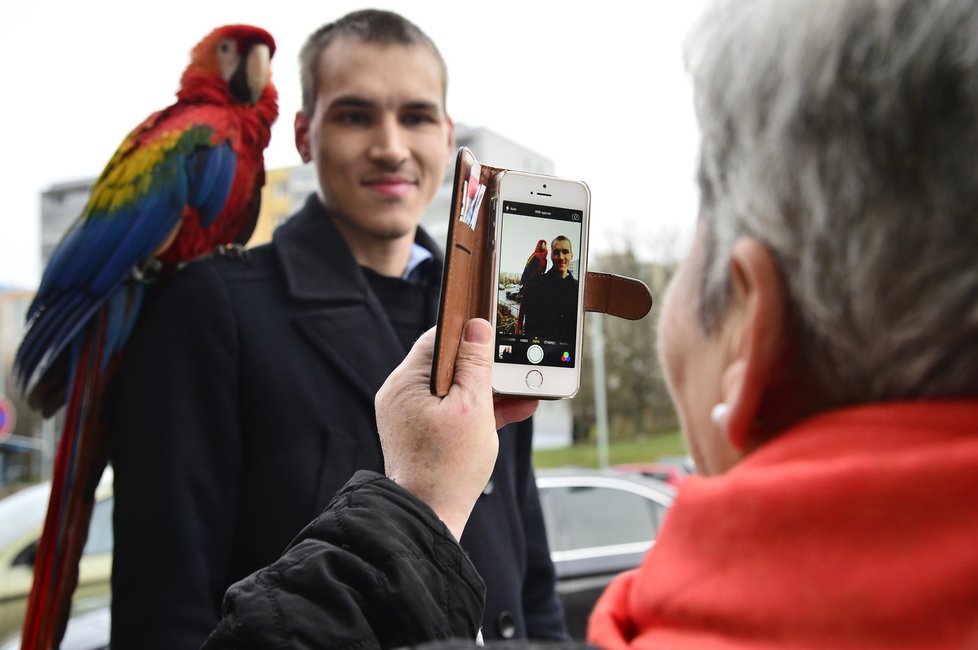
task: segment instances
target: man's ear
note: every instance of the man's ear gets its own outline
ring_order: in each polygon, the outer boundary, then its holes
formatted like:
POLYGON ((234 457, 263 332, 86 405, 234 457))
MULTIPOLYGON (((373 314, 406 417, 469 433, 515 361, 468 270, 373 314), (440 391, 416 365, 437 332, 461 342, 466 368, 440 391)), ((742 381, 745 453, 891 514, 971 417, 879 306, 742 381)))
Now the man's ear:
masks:
POLYGON ((302 110, 296 112, 294 123, 294 132, 296 149, 303 163, 307 163, 312 160, 310 139, 309 138, 309 122, 302 110))
POLYGON ((785 352, 790 342, 790 334, 787 330, 787 293, 779 268, 771 251, 757 239, 744 237, 736 241, 731 252, 732 300, 722 327, 722 335, 725 339, 727 359, 722 378, 721 390, 724 402, 729 407, 726 430, 731 442, 737 449, 746 450, 752 442, 752 432, 760 418, 765 395, 780 375, 786 360, 785 352))
POLYGON ((451 117, 446 114, 446 118, 448 125, 448 150, 450 156, 455 153, 456 146, 455 135, 455 126, 453 121, 451 117))

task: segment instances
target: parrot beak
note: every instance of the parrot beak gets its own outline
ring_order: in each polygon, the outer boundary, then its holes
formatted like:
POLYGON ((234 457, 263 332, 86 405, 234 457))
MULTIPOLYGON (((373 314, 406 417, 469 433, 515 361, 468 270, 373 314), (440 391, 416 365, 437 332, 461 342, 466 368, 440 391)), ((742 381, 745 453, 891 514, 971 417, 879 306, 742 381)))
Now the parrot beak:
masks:
POLYGON ((250 92, 251 105, 254 105, 261 97, 269 78, 271 54, 270 48, 264 44, 255 44, 248 53, 245 65, 245 71, 247 86, 250 92))

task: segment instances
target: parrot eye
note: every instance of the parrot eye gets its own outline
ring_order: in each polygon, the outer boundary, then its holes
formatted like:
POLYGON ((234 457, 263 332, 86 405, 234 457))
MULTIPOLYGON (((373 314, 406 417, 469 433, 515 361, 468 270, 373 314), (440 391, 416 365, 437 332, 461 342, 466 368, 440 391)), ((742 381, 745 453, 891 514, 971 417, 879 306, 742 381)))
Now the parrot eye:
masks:
POLYGON ((219 50, 222 53, 226 53, 230 51, 231 47, 230 43, 228 41, 224 41, 220 43, 219 50))

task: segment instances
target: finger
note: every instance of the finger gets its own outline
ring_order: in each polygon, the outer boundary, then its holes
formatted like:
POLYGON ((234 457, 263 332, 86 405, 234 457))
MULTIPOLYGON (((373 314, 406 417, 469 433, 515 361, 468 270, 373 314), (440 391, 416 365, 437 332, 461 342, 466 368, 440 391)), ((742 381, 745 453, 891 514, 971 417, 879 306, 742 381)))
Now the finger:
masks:
POLYGON ((403 362, 392 371, 376 394, 374 402, 377 415, 380 420, 382 409, 391 408, 390 403, 394 396, 404 396, 405 392, 414 392, 421 384, 427 389, 431 363, 434 348, 435 328, 429 328, 414 344, 403 362))
POLYGON ((491 327, 485 319, 472 319, 466 324, 463 336, 456 359, 453 389, 457 386, 471 395, 475 395, 488 392, 491 384, 491 344, 492 332, 491 327))
POLYGON ((407 381, 412 385, 430 377, 431 366, 434 350, 436 329, 433 327, 422 334, 417 340, 409 351, 405 359, 394 371, 390 377, 396 377, 397 382, 407 381))
POLYGON ((539 404, 539 400, 525 399, 497 398, 494 403, 494 407, 496 426, 497 430, 511 423, 523 421, 533 415, 539 404))
POLYGON ((436 335, 436 328, 432 327, 421 335, 414 344, 409 352, 408 356, 421 357, 422 360, 430 363, 433 353, 436 335))

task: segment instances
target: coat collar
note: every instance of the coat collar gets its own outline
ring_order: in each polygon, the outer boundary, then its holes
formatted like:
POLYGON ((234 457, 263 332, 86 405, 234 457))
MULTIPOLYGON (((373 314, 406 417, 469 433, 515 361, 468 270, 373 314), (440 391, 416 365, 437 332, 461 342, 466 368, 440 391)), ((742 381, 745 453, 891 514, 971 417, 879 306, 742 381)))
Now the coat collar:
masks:
MULTIPOLYGON (((365 300, 368 292, 368 284, 357 263, 316 194, 311 194, 303 207, 274 233, 273 238, 290 294, 295 298, 313 300, 365 300)), ((419 226, 416 233, 415 241, 431 252, 438 269, 442 267, 444 258, 440 248, 428 234, 419 226)))
POLYGON ((284 273, 289 293, 294 298, 310 300, 328 300, 363 301, 367 290, 366 281, 350 251, 315 194, 311 194, 301 209, 273 233, 273 242, 284 273))
MULTIPOLYGON (((360 390, 364 398, 372 405, 375 394, 390 373, 403 359, 402 346, 384 308, 373 293, 362 271, 314 193, 297 213, 275 231, 273 241, 290 296, 304 305, 297 308, 293 323, 307 341, 360 390)), ((419 226, 415 240, 433 253, 435 264, 442 265, 443 255, 432 239, 419 226)))

